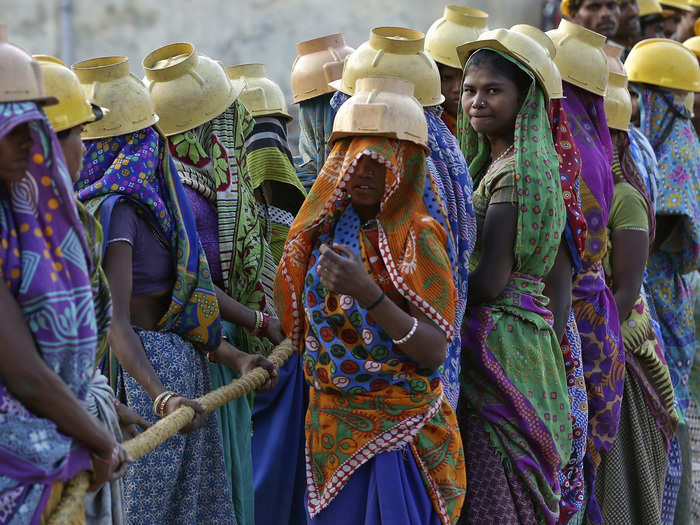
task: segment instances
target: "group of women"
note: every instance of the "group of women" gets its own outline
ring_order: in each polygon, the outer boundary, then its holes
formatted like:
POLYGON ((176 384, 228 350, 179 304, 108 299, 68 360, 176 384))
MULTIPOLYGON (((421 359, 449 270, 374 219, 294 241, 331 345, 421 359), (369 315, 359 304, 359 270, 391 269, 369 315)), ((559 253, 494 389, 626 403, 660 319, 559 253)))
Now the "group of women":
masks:
POLYGON ((695 341, 690 275, 700 268, 700 146, 691 116, 700 87, 699 40, 646 39, 625 19, 625 49, 597 32, 590 0, 568 0, 563 5, 567 19, 547 34, 529 25, 489 30, 486 12, 450 5, 425 34, 406 28, 379 27, 354 51, 339 33, 300 43, 290 79, 294 101, 299 104, 300 155, 294 158, 288 143, 286 98, 259 63, 225 67, 183 42, 156 49, 143 60, 144 81, 135 78, 125 57, 94 58, 68 67, 53 57, 26 54, 0 26, 0 262, 0 303, 7 317, 0 330, 0 524, 47 523, 70 479, 83 470, 91 471, 92 488, 73 518, 76 523, 441 524, 690 523, 692 501, 689 423, 695 409, 692 369, 695 341), (182 406, 193 408, 193 420, 182 432, 135 462, 119 444, 182 406), (254 395, 232 401, 210 416, 197 398, 260 366, 270 378, 254 395), (298 352, 279 369, 264 356, 287 337, 298 352))

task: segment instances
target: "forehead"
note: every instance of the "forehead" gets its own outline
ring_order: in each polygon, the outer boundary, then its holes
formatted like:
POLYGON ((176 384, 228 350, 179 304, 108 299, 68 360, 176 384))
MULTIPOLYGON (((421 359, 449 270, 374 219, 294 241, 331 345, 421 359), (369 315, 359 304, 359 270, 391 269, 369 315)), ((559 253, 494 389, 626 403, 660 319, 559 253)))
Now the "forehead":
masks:
POLYGON ((377 160, 368 155, 364 154, 357 160, 356 169, 382 169, 383 165, 377 160))

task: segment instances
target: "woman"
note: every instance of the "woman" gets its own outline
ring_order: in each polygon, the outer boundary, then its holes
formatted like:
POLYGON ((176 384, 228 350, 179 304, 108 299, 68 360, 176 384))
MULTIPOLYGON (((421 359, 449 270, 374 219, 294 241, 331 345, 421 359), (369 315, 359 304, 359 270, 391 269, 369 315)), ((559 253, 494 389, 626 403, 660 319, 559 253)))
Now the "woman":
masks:
POLYGON ((204 407, 192 400, 211 389, 206 359, 224 364, 240 372, 251 369, 258 362, 222 341, 219 305, 209 269, 182 186, 177 176, 164 138, 152 127, 124 135, 88 141, 83 171, 77 184, 78 196, 99 219, 105 232, 106 246, 103 264, 110 284, 114 307, 113 327, 110 336, 110 345, 120 364, 119 393, 128 405, 149 421, 169 414, 181 406, 190 406, 195 412, 195 419, 182 431, 186 434, 170 439, 166 444, 140 460, 138 469, 131 469, 124 481, 125 512, 130 523, 210 522, 236 523, 225 473, 221 441, 215 420, 204 416, 204 407))
POLYGON ((263 225, 270 248, 274 270, 280 260, 290 227, 306 196, 306 192, 296 173, 287 141, 287 125, 283 118, 276 116, 257 116, 251 133, 246 142, 247 162, 260 213, 264 220, 263 225))
POLYGON ((564 362, 543 291, 543 278, 550 272, 562 237, 567 214, 558 177, 558 160, 547 115, 544 92, 529 69, 506 54, 486 47, 476 50, 465 64, 459 139, 477 185, 473 198, 480 231, 472 261, 469 308, 462 331, 462 393, 459 410, 469 484, 460 523, 482 523, 486 520, 514 523, 557 523, 560 497, 558 473, 570 456, 571 423, 564 362), (518 359, 513 359, 513 348, 517 348, 518 359))
MULTIPOLYGON (((468 289, 468 271, 469 261, 476 239, 476 224, 472 200, 473 185, 463 155, 455 138, 440 117, 443 110, 441 106, 429 106, 423 108, 428 127, 428 146, 431 154, 426 158, 426 185, 424 193, 424 201, 431 215, 448 233, 449 238, 447 250, 453 269, 453 276, 458 293, 458 300, 456 314, 457 330, 460 326, 466 309, 468 289)), ((447 398, 454 409, 456 409, 459 393, 459 383, 461 343, 458 336, 448 344, 448 352, 443 373, 443 384, 447 398)), ((339 91, 330 102, 337 112, 349 96, 345 94, 339 91)))
POLYGON ((305 377, 311 388, 306 424, 307 468, 307 505, 310 524, 359 524, 363 523, 454 524, 461 507, 465 485, 463 456, 455 416, 443 396, 439 369, 445 358, 447 340, 453 336, 456 296, 445 247, 446 233, 428 214, 422 195, 425 184, 425 148, 409 142, 379 137, 352 136, 338 140, 291 229, 276 281, 276 301, 284 328, 303 355, 305 377))
POLYGON ((605 522, 620 524, 661 524, 662 500, 668 462, 668 450, 677 422, 672 384, 661 343, 652 325, 650 313, 642 287, 648 252, 654 237, 654 208, 645 183, 632 157, 628 132, 629 120, 612 110, 631 102, 624 82, 613 83, 623 76, 612 72, 606 96, 606 109, 614 150, 613 170, 615 185, 608 226, 608 250, 604 263, 608 284, 613 292, 620 316, 626 367, 619 429, 612 447, 602 458, 597 477, 595 491, 605 522))
POLYGON ((92 470, 92 490, 99 488, 104 482, 118 477, 131 460, 103 425, 86 411, 83 405, 94 366, 98 332, 90 284, 91 262, 71 190, 70 180, 60 145, 44 114, 35 102, 1 102, 0 107, 0 231, 2 238, 0 253, 0 270, 5 286, 0 286, 0 305, 4 314, 0 337, 0 411, 4 428, 0 435, 0 502, 2 523, 38 523, 49 516, 60 498, 64 483, 82 470, 92 470), (22 359, 17 359, 17 349, 22 349, 22 359))
MULTIPOLYGON (((192 209, 222 311, 226 336, 250 354, 256 354, 283 340, 277 319, 269 319, 266 330, 256 329, 256 321, 263 312, 273 312, 271 297, 275 266, 269 261, 271 257, 258 216, 250 176, 247 169, 245 144, 253 128, 253 119, 240 101, 235 101, 228 109, 213 119, 191 130, 168 137, 177 170, 192 209), (271 267, 265 280, 267 264, 271 267)), ((255 523, 253 472, 251 441, 251 406, 249 398, 245 397, 229 403, 217 411, 224 449, 224 457, 238 523, 242 525, 255 523)), ((234 370, 217 363, 208 363, 213 389, 229 383, 238 376, 234 370)))
POLYGON ((688 433, 684 418, 690 400, 688 381, 695 353, 695 336, 692 297, 685 275, 697 270, 700 263, 700 146, 684 103, 688 91, 692 89, 700 90, 700 72, 695 57, 679 44, 665 40, 640 42, 631 52, 625 64, 633 88, 639 96, 640 114, 640 129, 653 147, 658 163, 658 196, 656 212, 656 233, 649 260, 647 281, 651 298, 660 323, 666 356, 680 415, 680 421, 671 445, 662 517, 663 523, 690 522, 690 457, 688 433), (654 60, 655 48, 660 49, 669 59, 661 63, 654 60), (663 69, 668 64, 675 64, 670 72, 663 69))

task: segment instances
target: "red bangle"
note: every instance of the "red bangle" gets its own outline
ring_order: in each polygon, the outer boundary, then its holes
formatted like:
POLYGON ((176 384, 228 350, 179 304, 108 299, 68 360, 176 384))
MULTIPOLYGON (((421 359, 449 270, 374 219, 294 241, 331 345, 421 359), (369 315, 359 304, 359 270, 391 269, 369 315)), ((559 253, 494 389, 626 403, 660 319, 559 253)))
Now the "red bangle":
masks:
POLYGON ((270 320, 270 316, 266 313, 262 313, 263 319, 259 332, 259 333, 264 334, 266 334, 269 326, 270 320))

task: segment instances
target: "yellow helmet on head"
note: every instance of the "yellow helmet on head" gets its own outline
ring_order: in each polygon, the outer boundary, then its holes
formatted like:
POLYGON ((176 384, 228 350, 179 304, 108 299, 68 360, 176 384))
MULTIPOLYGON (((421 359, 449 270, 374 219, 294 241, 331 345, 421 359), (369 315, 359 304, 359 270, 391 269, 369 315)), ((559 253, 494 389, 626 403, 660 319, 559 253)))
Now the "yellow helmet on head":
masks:
POLYGON ((477 41, 467 43, 460 46, 457 50, 461 63, 465 67, 469 57, 474 51, 484 48, 491 48, 502 52, 514 58, 529 68, 538 80, 545 93, 546 99, 563 98, 562 79, 553 59, 556 54, 556 50, 553 43, 545 33, 534 27, 522 24, 514 26, 510 29, 496 29, 482 33, 477 41))
POLYGON ((227 75, 240 93, 240 100, 253 117, 260 116, 278 116, 291 121, 293 117, 289 115, 285 96, 278 84, 266 77, 265 65, 261 64, 243 64, 225 67, 227 75))
POLYGON ((567 20, 562 20, 558 28, 546 33, 554 43, 557 50, 554 60, 561 74, 562 79, 574 85, 600 96, 604 96, 608 80, 608 70, 607 59, 603 49, 606 42, 606 37, 567 20))
POLYGON ((56 133, 64 131, 76 126, 99 120, 108 110, 92 104, 88 101, 78 78, 65 64, 55 57, 43 55, 33 55, 41 66, 44 88, 46 93, 58 99, 58 104, 45 108, 45 112, 56 133))
POLYGON ((700 60, 700 36, 694 36, 683 42, 683 45, 694 53, 700 60))
POLYGON ((627 131, 630 125, 632 110, 632 102, 630 93, 628 89, 628 79, 623 65, 621 59, 623 48, 613 44, 605 44, 604 49, 607 56, 609 69, 609 78, 604 101, 605 110, 607 122, 609 128, 623 131, 627 131))
POLYGON ((663 10, 658 0, 637 0, 639 11, 639 16, 642 17, 656 14, 658 15, 662 14, 663 10))
POLYGON ((194 45, 187 43, 175 43, 160 48, 152 52, 143 59, 145 74, 144 82, 153 99, 156 110, 161 119, 159 126, 165 135, 169 136, 189 130, 207 122, 221 114, 234 102, 238 95, 220 63, 206 56, 196 53, 194 45))
POLYGON ((291 88, 294 102, 296 103, 335 91, 328 83, 341 79, 344 59, 352 53, 354 49, 346 45, 343 34, 334 34, 298 43, 296 47, 298 55, 293 64, 290 77, 291 88))
POLYGON ((340 138, 350 136, 381 136, 409 141, 427 148, 428 140, 427 124, 423 108, 413 95, 414 86, 408 81, 394 77, 369 77, 356 80, 354 95, 339 108, 334 120, 333 129, 329 142, 331 144, 340 138))
POLYGON ((660 0, 660 4, 664 7, 676 9, 688 12, 694 12, 694 7, 689 4, 688 0, 660 0))
POLYGON ((456 49, 461 45, 478 39, 480 34, 487 30, 488 14, 481 10, 451 5, 444 7, 443 16, 435 21, 428 30, 425 36, 425 49, 436 62, 455 68, 462 68, 456 49))
POLYGON ((85 124, 83 133, 81 135, 83 139, 96 139, 120 135, 140 130, 159 122, 153 102, 147 90, 136 76, 131 74, 127 57, 117 56, 90 59, 73 64, 72 69, 78 78, 88 101, 110 111, 100 120, 85 124))
POLYGON ((700 68, 696 55, 677 41, 667 39, 646 39, 636 44, 630 52, 625 62, 625 66, 630 82, 638 82, 658 86, 663 88, 694 92, 700 91, 700 68))
POLYGON ((356 51, 346 58, 341 80, 330 83, 332 87, 348 95, 353 95, 355 90, 355 82, 358 78, 373 77, 398 77, 414 84, 415 88, 414 95, 423 106, 431 106, 441 104, 444 100, 441 90, 440 74, 435 61, 424 51, 424 36, 422 32, 400 27, 379 27, 371 30, 369 40, 358 47, 356 51))
POLYGON ((7 25, 0 24, 0 103, 9 102, 24 102, 31 101, 44 106, 57 104, 58 100, 53 96, 47 96, 42 79, 40 64, 24 49, 8 41, 7 25))

